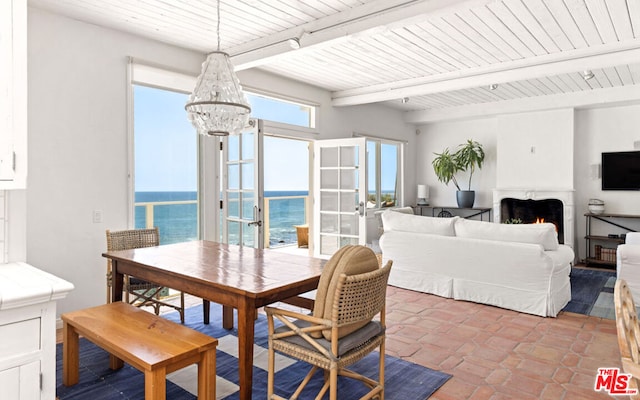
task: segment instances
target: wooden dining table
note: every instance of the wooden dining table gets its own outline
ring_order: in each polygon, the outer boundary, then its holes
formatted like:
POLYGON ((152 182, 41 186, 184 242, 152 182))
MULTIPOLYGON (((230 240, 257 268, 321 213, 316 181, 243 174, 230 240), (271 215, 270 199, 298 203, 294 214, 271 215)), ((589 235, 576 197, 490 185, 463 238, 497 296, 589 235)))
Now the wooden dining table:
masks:
POLYGON ((246 400, 251 399, 253 358, 254 326, 258 308, 279 301, 290 301, 300 294, 316 289, 325 260, 271 250, 262 250, 208 241, 194 241, 139 249, 104 252, 103 256, 112 260, 113 274, 112 299, 117 302, 122 300, 124 274, 129 275, 196 296, 223 305, 223 328, 233 329, 233 309, 237 310, 239 381, 239 398, 246 400))

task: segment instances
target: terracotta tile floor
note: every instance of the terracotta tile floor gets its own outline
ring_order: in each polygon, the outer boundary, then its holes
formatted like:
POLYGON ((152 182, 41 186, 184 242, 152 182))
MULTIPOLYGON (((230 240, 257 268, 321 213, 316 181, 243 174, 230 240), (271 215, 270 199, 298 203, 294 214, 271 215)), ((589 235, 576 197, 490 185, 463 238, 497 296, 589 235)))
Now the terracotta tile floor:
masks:
MULTIPOLYGON (((544 318, 474 303, 453 300, 397 288, 389 287, 387 301, 387 353, 430 368, 448 373, 454 376, 430 398, 434 400, 487 399, 548 399, 559 400, 612 398, 603 392, 598 393, 593 390, 597 369, 601 367, 620 367, 615 321, 571 313, 560 313, 557 318, 544 318)), ((186 295, 187 306, 202 304, 199 299, 186 295)))
POLYGON ((560 313, 557 318, 544 318, 474 303, 453 300, 391 287, 387 299, 387 353, 454 376, 430 398, 435 400, 462 399, 552 399, 557 400, 611 398, 606 393, 596 393, 593 389, 598 367, 620 367, 615 321, 571 313, 560 313))

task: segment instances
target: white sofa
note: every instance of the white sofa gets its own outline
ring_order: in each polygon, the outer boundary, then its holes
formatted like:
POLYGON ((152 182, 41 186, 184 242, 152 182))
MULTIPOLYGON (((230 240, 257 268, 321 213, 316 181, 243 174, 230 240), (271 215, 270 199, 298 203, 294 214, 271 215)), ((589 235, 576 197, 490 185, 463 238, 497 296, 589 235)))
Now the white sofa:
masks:
POLYGON ((569 277, 574 254, 570 247, 558 244, 555 228, 552 224, 533 224, 511 225, 455 218, 436 218, 402 214, 389 210, 382 214, 384 232, 380 240, 383 261, 392 260, 394 264, 389 281, 390 285, 451 298, 486 304, 542 316, 555 316, 572 299, 569 277))
POLYGON ((617 247, 617 278, 625 280, 630 288, 636 306, 640 306, 640 232, 632 232, 626 234, 625 243, 617 247))

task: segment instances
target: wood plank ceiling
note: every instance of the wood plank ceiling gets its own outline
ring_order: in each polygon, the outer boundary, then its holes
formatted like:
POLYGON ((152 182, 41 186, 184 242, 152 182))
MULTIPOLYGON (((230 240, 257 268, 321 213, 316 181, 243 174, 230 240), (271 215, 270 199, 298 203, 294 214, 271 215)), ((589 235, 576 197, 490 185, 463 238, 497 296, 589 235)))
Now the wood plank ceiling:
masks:
MULTIPOLYGON (((407 111, 407 121, 417 123, 458 115, 480 115, 495 107, 504 108, 506 104, 541 104, 551 102, 571 106, 605 102, 640 102, 640 0, 270 0, 221 0, 221 48, 230 54, 237 69, 258 68, 330 90, 335 106, 380 103, 407 111), (300 49, 294 50, 288 42, 294 37, 300 42, 300 49), (594 77, 584 80, 585 71, 591 71, 594 77)), ((206 53, 216 49, 216 1, 210 0, 29 0, 29 5, 85 21, 206 53)))

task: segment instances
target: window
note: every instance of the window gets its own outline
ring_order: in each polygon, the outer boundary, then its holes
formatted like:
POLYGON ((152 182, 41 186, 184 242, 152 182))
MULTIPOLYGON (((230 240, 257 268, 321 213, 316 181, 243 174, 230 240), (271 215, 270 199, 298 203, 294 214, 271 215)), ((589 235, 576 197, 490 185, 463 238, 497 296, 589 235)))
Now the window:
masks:
POLYGON ((381 140, 368 139, 366 144, 367 150, 367 188, 368 194, 367 208, 381 208, 399 206, 402 202, 399 197, 402 192, 401 187, 402 180, 400 167, 402 158, 402 145, 396 142, 381 140))
MULTIPOLYGON (((186 117, 184 106, 196 82, 196 77, 144 63, 144 61, 131 59, 129 69, 131 88, 130 158, 132 167, 130 186, 130 203, 133 211, 129 218, 129 227, 159 226, 163 244, 196 239, 217 240, 223 233, 219 205, 222 197, 220 192, 222 165, 217 139, 199 137, 186 117)), ((245 91, 252 108, 252 117, 268 121, 268 128, 272 134, 282 136, 300 133, 316 133, 319 106, 290 99, 285 99, 245 91)), ((287 243, 292 241, 293 225, 289 222, 283 222, 291 232, 279 232, 279 225, 274 223, 271 227, 272 239, 287 243)), ((294 222, 298 224, 306 221, 304 214, 300 213, 294 222)), ((273 159, 280 161, 276 155, 273 159)), ((294 199, 300 203, 304 200, 294 199)), ((296 188, 285 188, 290 191, 296 188)))
POLYGON ((197 136, 191 124, 186 117, 184 109, 188 94, 138 85, 133 85, 134 111, 134 184, 135 228, 158 226, 161 235, 160 242, 166 244, 198 239, 198 187, 197 136))
POLYGON ((252 109, 251 116, 254 118, 260 119, 307 128, 316 128, 316 106, 286 100, 253 93, 245 92, 252 109))

